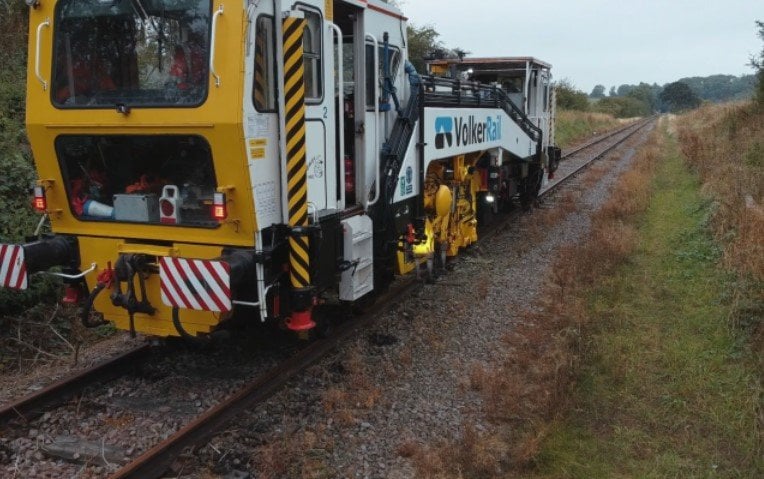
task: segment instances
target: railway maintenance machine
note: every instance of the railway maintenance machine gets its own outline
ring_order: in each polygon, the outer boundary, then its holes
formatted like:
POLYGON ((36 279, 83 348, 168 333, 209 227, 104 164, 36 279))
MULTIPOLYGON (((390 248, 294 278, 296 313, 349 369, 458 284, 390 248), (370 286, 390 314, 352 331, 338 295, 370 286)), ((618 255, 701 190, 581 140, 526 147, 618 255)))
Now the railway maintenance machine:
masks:
MULTIPOLYGON (((112 321, 118 328, 153 336, 205 337, 237 311, 248 320, 275 323, 300 333, 327 322, 326 305, 349 305, 388 285, 397 273, 435 274, 447 259, 477 240, 477 226, 517 198, 525 205, 535 197, 546 173, 559 155, 549 137, 550 109, 542 122, 530 117, 499 82, 484 84, 466 79, 419 75, 408 60, 405 16, 392 5, 375 0, 27 0, 30 10, 27 98, 27 128, 39 178, 33 188, 33 207, 49 219, 52 232, 25 244, 0 244, 0 286, 23 290, 39 274, 59 274, 65 283, 65 302, 79 305, 86 326, 112 321)), ((520 92, 527 97, 550 99, 550 82, 523 82, 520 92)))

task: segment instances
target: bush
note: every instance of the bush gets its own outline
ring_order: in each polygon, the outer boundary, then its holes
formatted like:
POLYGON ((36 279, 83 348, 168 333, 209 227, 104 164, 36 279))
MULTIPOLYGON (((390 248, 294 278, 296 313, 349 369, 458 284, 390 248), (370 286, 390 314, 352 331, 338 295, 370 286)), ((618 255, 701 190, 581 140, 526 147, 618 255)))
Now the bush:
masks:
POLYGON ((555 129, 555 141, 557 145, 563 148, 568 148, 593 135, 607 131, 620 126, 622 123, 611 115, 601 113, 589 112, 583 112, 571 110, 559 110, 557 114, 555 129))
POLYGON ((607 97, 600 100, 595 104, 594 109, 599 112, 609 114, 617 118, 631 118, 641 116, 647 116, 651 114, 651 109, 648 104, 635 98, 628 96, 623 97, 607 97))
POLYGON ((589 111, 589 102, 587 94, 576 89, 574 85, 567 79, 563 79, 557 83, 555 88, 556 92, 556 104, 557 108, 562 109, 584 111, 589 111))
POLYGON ((6 5, 0 4, 0 9, 7 10, 8 15, 0 18, 0 39, 4 47, 0 50, 0 62, 3 66, 0 70, 0 169, 3 173, 3 180, 0 184, 0 241, 20 241, 25 234, 31 233, 38 218, 33 212, 30 206, 29 187, 36 177, 24 128, 26 61, 26 20, 28 8, 21 1, 6 5))
MULTIPOLYGON (((31 234, 40 218, 31 208, 29 187, 37 176, 26 137, 24 124, 26 71, 26 31, 28 9, 23 2, 4 3, 0 0, 0 37, 3 47, 0 51, 0 133, 0 170, 2 177, 0 184, 0 242, 22 242, 25 235, 31 234)), ((61 282, 53 278, 36 277, 30 283, 30 289, 23 293, 0 288, 0 316, 19 314, 32 306, 58 297, 57 291, 61 282)))

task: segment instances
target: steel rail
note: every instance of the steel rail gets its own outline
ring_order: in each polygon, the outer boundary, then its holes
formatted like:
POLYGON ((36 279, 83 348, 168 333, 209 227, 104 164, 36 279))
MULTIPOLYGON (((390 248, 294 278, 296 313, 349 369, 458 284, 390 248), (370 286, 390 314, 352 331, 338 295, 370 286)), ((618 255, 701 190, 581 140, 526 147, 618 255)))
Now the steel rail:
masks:
POLYGON ((55 382, 44 388, 0 408, 0 425, 3 425, 15 419, 19 419, 27 423, 36 417, 44 413, 46 409, 59 405, 80 392, 89 386, 110 381, 125 374, 146 358, 151 348, 149 345, 142 345, 96 365, 55 382))
POLYGON ((187 448, 204 443, 225 426, 239 413, 267 400, 292 378, 322 359, 339 345, 371 323, 390 308, 390 299, 407 294, 422 284, 415 278, 407 278, 400 280, 378 299, 376 303, 363 315, 344 323, 329 337, 316 340, 293 356, 264 374, 227 399, 202 414, 164 441, 151 448, 136 459, 111 475, 109 479, 150 479, 162 477, 181 453, 187 448))
POLYGON ((650 118, 641 122, 633 122, 609 132, 605 133, 591 141, 578 146, 566 152, 562 156, 562 158, 567 158, 577 154, 578 153, 583 150, 600 143, 629 129, 641 123, 649 122, 653 117, 650 118))
POLYGON ((576 154, 582 150, 602 142, 606 139, 611 138, 617 134, 626 132, 632 128, 625 136, 603 150, 581 165, 540 192, 539 197, 542 197, 554 191, 567 181, 578 174, 578 173, 592 165, 592 163, 608 154, 641 130, 656 120, 657 117, 653 116, 635 124, 631 124, 627 127, 619 130, 612 134, 607 135, 606 137, 586 145, 573 152, 566 155, 565 158, 576 154))
MULTIPOLYGON (((373 307, 362 316, 345 323, 329 337, 317 340, 293 356, 247 385, 232 396, 202 414, 164 441, 159 443, 111 475, 109 479, 151 479, 163 477, 177 459, 186 449, 203 444, 234 419, 239 413, 267 400, 289 381, 300 373, 319 361, 345 341, 373 322, 391 307, 389 300, 408 293, 423 283, 412 275, 401 279, 379 298, 373 307)), ((599 154, 588 163, 607 154, 648 123, 644 122, 622 139, 599 154)), ((607 139, 634 127, 633 123, 626 127, 608 135, 607 139)), ((576 152, 602 142, 607 138, 603 137, 580 148, 576 152)), ((583 169, 581 167, 554 185, 555 188, 563 181, 583 169)), ((492 233, 496 233, 500 228, 494 228, 492 233)), ((503 223, 512 219, 508 217, 503 223)))

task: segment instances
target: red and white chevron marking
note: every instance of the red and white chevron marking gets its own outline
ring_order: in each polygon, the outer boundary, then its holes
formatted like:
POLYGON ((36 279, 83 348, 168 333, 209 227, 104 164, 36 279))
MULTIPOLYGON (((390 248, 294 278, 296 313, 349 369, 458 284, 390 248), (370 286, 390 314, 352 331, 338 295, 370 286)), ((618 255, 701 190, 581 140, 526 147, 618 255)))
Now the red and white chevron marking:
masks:
POLYGON ((203 311, 227 312, 232 310, 232 304, 230 286, 230 266, 227 262, 217 261, 166 257, 159 257, 161 294, 163 303, 168 306, 203 311))
POLYGON ((14 245, 0 244, 0 287, 11 288, 21 290, 27 289, 28 283, 28 277, 25 260, 23 247, 19 245, 14 245))

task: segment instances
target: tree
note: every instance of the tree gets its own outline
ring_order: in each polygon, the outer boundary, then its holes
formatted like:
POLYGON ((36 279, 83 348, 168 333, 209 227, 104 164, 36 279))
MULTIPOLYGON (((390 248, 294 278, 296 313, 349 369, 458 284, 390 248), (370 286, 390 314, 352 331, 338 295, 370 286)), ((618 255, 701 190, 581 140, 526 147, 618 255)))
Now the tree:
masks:
POLYGON ((633 98, 641 102, 646 106, 645 110, 646 114, 651 113, 657 109, 658 105, 657 96, 653 88, 648 83, 641 83, 632 89, 626 96, 630 98, 633 98))
POLYGON ((410 23, 407 28, 409 59, 419 72, 423 72, 426 70, 425 63, 425 58, 431 57, 437 52, 445 49, 442 43, 438 40, 439 34, 432 25, 424 25, 420 27, 410 23))
MULTIPOLYGON (((758 58, 752 56, 750 60, 750 65, 757 70, 757 81, 758 79, 756 94, 756 101, 760 107, 764 108, 764 46, 758 58)), ((764 22, 756 20, 756 24, 759 30, 758 35, 761 40, 764 41, 764 22)))
POLYGON ((451 50, 452 54, 459 58, 461 60, 471 52, 465 50, 457 47, 451 50))
POLYGON ((558 108, 572 110, 587 111, 589 108, 589 102, 586 93, 579 91, 569 79, 565 78, 557 82, 555 89, 556 89, 556 104, 558 108))
POLYGON ((747 99, 751 97, 755 92, 756 81, 754 75, 744 75, 740 77, 729 75, 724 75, 719 74, 703 77, 696 77, 680 78, 678 81, 685 83, 702 99, 717 102, 747 99))
POLYGON ((617 96, 621 97, 626 96, 634 89, 634 85, 623 84, 618 87, 617 92, 617 96))
POLYGON ((609 114, 617 118, 630 118, 649 115, 652 111, 647 103, 630 96, 623 97, 607 97, 600 100, 592 107, 597 111, 609 114))
POLYGON ((616 87, 614 86, 612 86, 609 91, 609 97, 616 97, 617 95, 616 87))
POLYGON ((659 98, 665 111, 675 112, 690 109, 696 108, 701 104, 701 100, 689 86, 682 82, 675 82, 666 85, 660 94, 659 98))
POLYGON ((604 98, 606 89, 604 85, 598 84, 593 89, 589 96, 592 98, 604 98))

